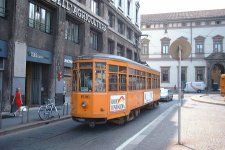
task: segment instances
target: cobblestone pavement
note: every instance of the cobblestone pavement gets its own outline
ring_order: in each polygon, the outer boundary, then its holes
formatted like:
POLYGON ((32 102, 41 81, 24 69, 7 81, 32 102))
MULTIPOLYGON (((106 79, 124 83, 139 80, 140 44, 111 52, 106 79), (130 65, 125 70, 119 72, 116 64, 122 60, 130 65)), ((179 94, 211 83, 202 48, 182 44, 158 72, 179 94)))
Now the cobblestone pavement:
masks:
MULTIPOLYGON (((182 115, 181 124, 181 143, 184 145, 180 145, 176 144, 178 140, 176 136, 173 138, 170 144, 166 149, 177 150, 224 150, 225 148, 225 113, 225 106, 221 105, 215 105, 211 104, 201 103, 194 101, 188 100, 182 108, 181 111, 181 117, 182 115)), ((218 95, 213 95, 205 98, 214 97, 214 99, 208 99, 207 102, 209 101, 218 100, 219 96, 218 95), (218 98, 216 99, 215 100, 215 96, 218 98)), ((176 115, 171 119, 176 122, 176 115)), ((222 98, 221 96, 221 100, 223 100, 222 98)))
POLYGON ((181 144, 178 144, 178 114, 177 110, 178 106, 169 113, 152 131, 148 131, 151 129, 148 129, 143 133, 134 141, 139 143, 135 146, 135 142, 132 142, 125 147, 124 150, 129 150, 133 149, 138 150, 225 150, 225 115, 225 105, 219 105, 219 100, 222 104, 224 103, 223 98, 219 95, 195 95, 191 96, 191 94, 184 100, 184 104, 181 108, 181 132, 181 136, 180 140, 181 144))

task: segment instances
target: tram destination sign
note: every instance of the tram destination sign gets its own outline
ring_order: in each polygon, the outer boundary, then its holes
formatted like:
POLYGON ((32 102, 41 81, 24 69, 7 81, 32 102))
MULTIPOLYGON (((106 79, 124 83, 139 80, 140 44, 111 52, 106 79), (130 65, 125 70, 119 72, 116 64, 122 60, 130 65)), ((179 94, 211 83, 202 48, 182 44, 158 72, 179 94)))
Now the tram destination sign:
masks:
POLYGON ((50 0, 53 2, 65 9, 84 21, 88 22, 89 23, 99 29, 103 31, 106 31, 107 25, 89 13, 85 11, 73 3, 67 0, 50 0))

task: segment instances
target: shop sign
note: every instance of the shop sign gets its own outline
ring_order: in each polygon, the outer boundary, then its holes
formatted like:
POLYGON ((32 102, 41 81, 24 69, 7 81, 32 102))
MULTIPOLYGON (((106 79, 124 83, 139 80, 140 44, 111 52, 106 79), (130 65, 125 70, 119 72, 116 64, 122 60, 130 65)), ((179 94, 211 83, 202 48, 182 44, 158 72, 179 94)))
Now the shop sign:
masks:
POLYGON ((73 56, 65 56, 64 59, 64 66, 67 67, 72 67, 72 62, 73 64, 72 57, 73 56))
POLYGON ((70 12, 71 12, 78 17, 83 20, 89 23, 97 28, 99 28, 101 30, 106 31, 107 25, 93 16, 88 13, 67 0, 52 0, 52 2, 53 2, 70 12))
POLYGON ((42 63, 48 64, 52 64, 52 56, 51 52, 47 51, 34 48, 28 47, 27 54, 27 61, 42 63))
POLYGON ((126 109, 126 95, 111 95, 110 98, 110 111, 113 112, 120 111, 126 109))

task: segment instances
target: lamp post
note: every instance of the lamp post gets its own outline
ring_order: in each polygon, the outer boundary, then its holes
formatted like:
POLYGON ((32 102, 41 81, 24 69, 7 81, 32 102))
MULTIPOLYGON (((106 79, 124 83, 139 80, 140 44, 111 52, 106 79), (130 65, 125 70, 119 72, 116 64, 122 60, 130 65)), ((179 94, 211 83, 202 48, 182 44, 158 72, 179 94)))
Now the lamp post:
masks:
POLYGON ((179 85, 178 90, 179 88, 178 105, 178 143, 180 146, 181 142, 181 60, 188 58, 191 52, 191 46, 189 42, 187 40, 183 39, 178 39, 172 43, 170 47, 170 55, 171 55, 173 59, 178 60, 179 66, 178 80, 179 84, 177 85, 179 85))

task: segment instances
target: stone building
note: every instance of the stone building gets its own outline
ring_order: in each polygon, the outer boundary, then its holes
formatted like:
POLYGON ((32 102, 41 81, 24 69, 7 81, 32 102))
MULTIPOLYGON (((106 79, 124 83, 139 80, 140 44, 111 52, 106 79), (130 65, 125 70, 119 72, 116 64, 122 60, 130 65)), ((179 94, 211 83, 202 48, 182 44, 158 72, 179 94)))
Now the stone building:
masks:
POLYGON ((178 61, 174 60, 170 55, 169 48, 170 46, 176 39, 183 38, 185 39, 191 44, 192 50, 191 54, 188 59, 182 61, 181 66, 181 80, 182 88, 184 88, 186 82, 200 81, 204 81, 207 85, 209 89, 217 90, 220 83, 219 82, 220 75, 225 72, 225 54, 224 50, 225 44, 224 40, 225 34, 225 9, 221 9, 217 10, 211 10, 195 11, 183 12, 169 13, 155 14, 141 15, 141 26, 142 34, 151 35, 141 40, 142 49, 141 56, 142 61, 146 61, 150 66, 160 71, 161 73, 161 87, 171 88, 178 87, 178 61))
POLYGON ((73 57, 80 55, 94 53, 108 53, 123 56, 139 62, 139 54, 140 48, 138 48, 139 40, 141 33, 139 25, 140 23, 139 4, 139 0, 0 0, 0 97, 2 110, 9 110, 11 101, 17 87, 20 87, 23 95, 23 100, 25 105, 33 106, 42 104, 45 99, 55 97, 56 104, 62 104, 63 90, 66 89, 67 96, 70 96, 70 69, 73 57))

